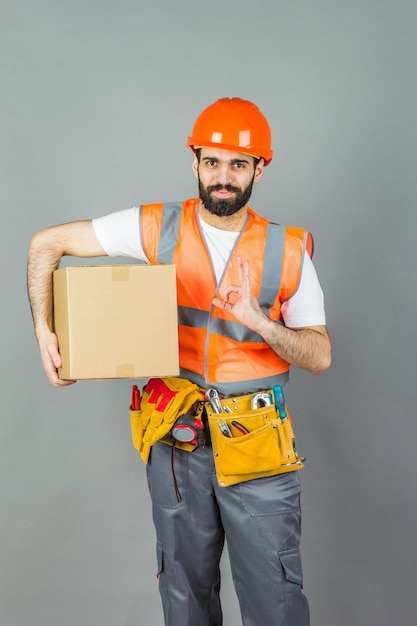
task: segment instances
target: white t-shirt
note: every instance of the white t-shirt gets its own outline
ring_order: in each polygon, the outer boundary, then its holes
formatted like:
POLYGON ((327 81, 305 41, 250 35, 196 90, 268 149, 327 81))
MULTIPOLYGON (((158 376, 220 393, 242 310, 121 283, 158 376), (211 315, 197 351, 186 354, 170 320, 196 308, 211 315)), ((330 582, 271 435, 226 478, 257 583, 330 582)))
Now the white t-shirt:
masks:
MULTIPOLYGON (((141 261, 148 262, 141 241, 139 213, 139 206, 130 209, 119 211, 93 220, 93 227, 96 235, 105 252, 112 257, 120 256, 133 258, 141 261)), ((315 268, 308 254, 304 255, 300 284, 297 291, 290 299, 283 303, 281 311, 285 325, 290 328, 296 328, 321 325, 326 323, 323 292, 320 285, 315 268)), ((217 229, 200 220, 200 224, 210 253, 217 280, 219 281, 239 233, 217 229)))

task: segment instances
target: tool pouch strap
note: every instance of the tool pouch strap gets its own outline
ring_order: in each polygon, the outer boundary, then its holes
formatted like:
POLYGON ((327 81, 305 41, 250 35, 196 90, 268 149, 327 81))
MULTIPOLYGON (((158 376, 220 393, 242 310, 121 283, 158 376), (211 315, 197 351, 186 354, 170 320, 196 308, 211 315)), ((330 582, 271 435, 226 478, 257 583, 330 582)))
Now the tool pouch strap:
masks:
MULTIPOLYGON (((169 434, 174 423, 180 415, 191 412, 194 406, 201 402, 204 397, 204 391, 193 383, 185 379, 174 377, 154 378, 149 380, 143 391, 140 410, 133 410, 129 407, 133 445, 139 451, 144 462, 147 463, 152 445, 158 441, 172 444, 172 440, 169 434)), ((179 443, 175 446, 192 451, 196 446, 186 443, 179 443)))
POLYGON ((252 395, 235 398, 228 398, 221 401, 222 405, 227 407, 233 412, 213 413, 210 404, 206 407, 218 483, 222 486, 228 486, 241 482, 302 469, 306 460, 297 454, 295 443, 295 439, 290 416, 287 410, 287 418, 281 419, 274 404, 254 409, 249 408, 252 395), (219 418, 225 421, 231 431, 232 437, 225 436, 220 429, 218 423, 219 418), (233 425, 234 420, 243 428, 239 428, 233 425), (243 435, 242 430, 249 431, 243 435))

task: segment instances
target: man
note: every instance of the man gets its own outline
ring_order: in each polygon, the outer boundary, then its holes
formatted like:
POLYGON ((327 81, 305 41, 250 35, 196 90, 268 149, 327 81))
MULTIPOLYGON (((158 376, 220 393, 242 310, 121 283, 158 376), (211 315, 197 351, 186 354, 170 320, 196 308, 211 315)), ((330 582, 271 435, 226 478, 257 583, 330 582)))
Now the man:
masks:
MULTIPOLYGON (((105 255, 128 256, 152 263, 175 263, 177 271, 180 364, 182 377, 204 389, 214 387, 222 398, 235 398, 284 386, 291 364, 319 374, 330 366, 331 348, 325 322, 322 291, 309 254, 309 234, 279 226, 255 214, 248 205, 253 183, 258 183, 272 158, 271 137, 267 120, 253 103, 237 98, 224 98, 209 106, 199 115, 187 144, 194 151, 193 170, 199 185, 199 197, 179 204, 146 205, 90 221, 76 222, 47 229, 32 237, 28 269, 29 294, 42 361, 48 380, 57 387, 74 383, 59 379, 57 371, 61 361, 52 324, 51 277, 63 255, 90 257, 105 255)), ((172 448, 158 441, 152 448, 147 470, 157 537, 158 573, 166 626, 218 626, 222 624, 219 563, 226 535, 233 577, 244 626, 309 626, 309 606, 303 593, 300 553, 299 472, 267 467, 261 478, 240 480, 224 488, 216 477, 217 451, 214 455, 209 441, 191 452, 178 449, 175 454, 175 478, 181 490, 181 499, 172 486, 172 448)), ((261 456, 256 454, 250 460, 256 470, 261 456)))

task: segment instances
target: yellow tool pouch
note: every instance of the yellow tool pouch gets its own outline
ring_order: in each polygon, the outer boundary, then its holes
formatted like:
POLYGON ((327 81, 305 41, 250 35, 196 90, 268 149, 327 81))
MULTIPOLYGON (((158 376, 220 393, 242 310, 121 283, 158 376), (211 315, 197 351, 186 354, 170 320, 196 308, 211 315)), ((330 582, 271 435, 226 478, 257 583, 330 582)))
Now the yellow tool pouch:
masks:
MULTIPOLYGON (((202 401, 205 392, 196 385, 185 379, 175 377, 153 378, 149 380, 143 391, 140 410, 133 410, 129 407, 133 446, 139 451, 144 462, 147 463, 152 445, 158 441, 173 444, 169 433, 178 417, 191 411, 196 404, 202 401)), ((192 451, 196 446, 186 443, 178 443, 177 447, 192 451)))
POLYGON ((305 459, 297 455, 295 443, 295 438, 289 413, 285 419, 280 418, 274 404, 253 409, 250 408, 252 395, 235 398, 221 399, 222 406, 227 408, 232 412, 214 413, 210 405, 206 405, 209 426, 217 478, 220 486, 229 486, 237 483, 254 479, 302 469, 305 459), (225 436, 219 426, 224 426, 224 421, 232 436, 225 436))

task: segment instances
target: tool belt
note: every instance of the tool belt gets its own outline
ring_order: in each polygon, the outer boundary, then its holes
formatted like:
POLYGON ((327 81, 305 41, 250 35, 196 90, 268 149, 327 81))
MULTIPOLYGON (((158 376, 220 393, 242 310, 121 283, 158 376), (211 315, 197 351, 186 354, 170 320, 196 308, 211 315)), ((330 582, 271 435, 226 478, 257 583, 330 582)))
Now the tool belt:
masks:
MULTIPOLYGON (((285 405, 285 418, 281 417, 275 404, 253 408, 254 394, 222 399, 216 413, 213 409, 213 404, 205 399, 205 391, 187 380, 173 377, 160 379, 150 379, 144 390, 140 410, 134 412, 130 407, 130 413, 133 445, 140 453, 143 460, 147 464, 152 445, 158 441, 191 452, 198 446, 194 444, 175 441, 171 435, 171 431, 178 418, 185 414, 201 416, 208 424, 218 482, 220 486, 228 486, 244 481, 302 469, 306 460, 297 453, 291 419, 285 405)), ((259 396, 268 395, 273 396, 271 391, 265 391, 259 396)))

